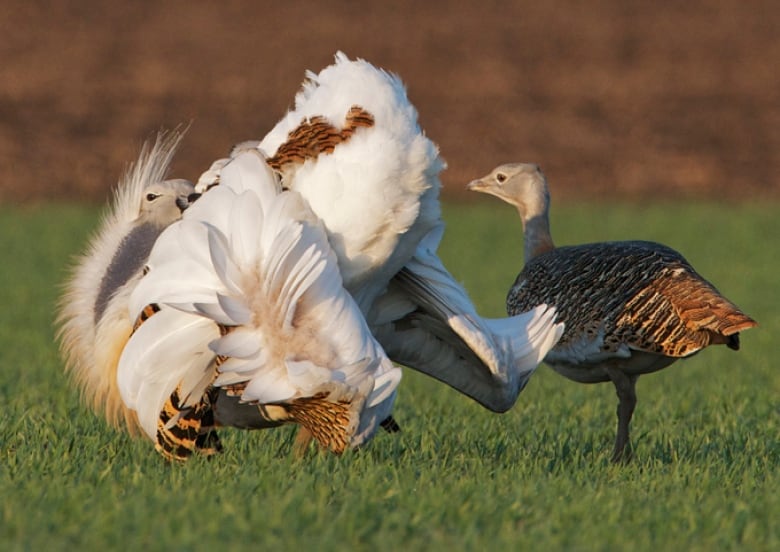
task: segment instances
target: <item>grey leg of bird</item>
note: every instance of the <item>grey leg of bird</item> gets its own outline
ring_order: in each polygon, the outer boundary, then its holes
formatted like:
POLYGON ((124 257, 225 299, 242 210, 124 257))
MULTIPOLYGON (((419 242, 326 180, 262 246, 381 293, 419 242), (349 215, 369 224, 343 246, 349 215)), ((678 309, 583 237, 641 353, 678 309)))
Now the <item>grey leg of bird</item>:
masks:
POLYGON ((302 458, 305 454, 313 438, 313 437, 310 431, 302 426, 300 426, 293 444, 292 451, 295 458, 302 458))
POLYGON ((618 421, 617 428, 617 433, 614 450, 612 458, 612 462, 616 463, 621 462, 628 462, 631 458, 631 448, 629 440, 629 426, 636 404, 636 400, 635 384, 638 376, 628 375, 618 368, 609 368, 606 372, 615 386, 619 401, 617 412, 618 421))

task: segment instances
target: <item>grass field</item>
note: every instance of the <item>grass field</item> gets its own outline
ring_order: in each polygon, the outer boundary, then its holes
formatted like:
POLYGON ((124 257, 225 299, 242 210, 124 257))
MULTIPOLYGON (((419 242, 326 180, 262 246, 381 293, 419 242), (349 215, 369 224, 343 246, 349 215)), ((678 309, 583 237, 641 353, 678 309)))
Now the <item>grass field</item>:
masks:
MULTIPOLYGON (((636 460, 627 467, 608 463, 614 436, 616 398, 611 384, 588 386, 571 383, 542 366, 509 414, 495 415, 433 381, 407 370, 395 408, 402 432, 393 436, 381 432, 366 449, 339 457, 318 453, 298 462, 289 457, 293 434, 289 429, 250 433, 222 431, 226 452, 208 461, 199 457, 182 466, 167 466, 146 441, 131 438, 110 427, 86 409, 62 372, 52 330, 53 307, 70 255, 80 250, 97 221, 96 209, 71 205, 0 207, 0 256, 3 260, 0 325, 0 550, 198 550, 231 548, 286 549, 309 545, 319 549, 594 550, 780 550, 780 371, 776 368, 780 259, 780 205, 604 204, 554 205, 553 228, 559 244, 608 239, 641 238, 663 241, 683 252, 699 271, 761 323, 760 328, 744 333, 740 353, 717 347, 639 381, 639 403, 632 426, 636 460)), ((502 316, 504 294, 521 265, 521 233, 516 213, 496 200, 446 207, 447 231, 441 253, 450 270, 463 281, 484 315, 502 316)))

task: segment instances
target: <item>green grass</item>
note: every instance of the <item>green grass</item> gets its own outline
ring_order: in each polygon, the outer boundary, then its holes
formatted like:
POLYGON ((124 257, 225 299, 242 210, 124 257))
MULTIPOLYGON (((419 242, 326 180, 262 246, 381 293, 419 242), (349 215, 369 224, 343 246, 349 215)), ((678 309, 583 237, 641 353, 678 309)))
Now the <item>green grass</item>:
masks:
MULTIPOLYGON (((298 462, 289 457, 293 434, 289 428, 263 432, 222 431, 226 452, 210 460, 197 458, 182 466, 167 466, 145 440, 133 439, 112 428, 83 407, 62 371, 51 327, 53 307, 69 256, 81 249, 98 219, 95 208, 68 205, 0 209, 2 274, 0 328, 0 550, 189 550, 315 546, 321 549, 396 549, 669 550, 780 550, 780 375, 773 356, 777 351, 780 257, 780 205, 573 204, 554 206, 553 227, 559 244, 637 237, 662 241, 682 251, 698 270, 762 324, 744 334, 740 353, 717 347, 639 381, 639 403, 632 427, 636 458, 630 466, 616 467, 608 463, 614 436, 616 399, 611 385, 579 386, 541 367, 510 413, 495 416, 436 382, 407 370, 395 409, 404 431, 395 435, 381 433, 366 449, 339 457, 318 453, 298 462)), ((447 230, 441 252, 447 266, 468 288, 484 315, 502 316, 504 295, 521 264, 520 226, 514 211, 494 200, 446 207, 447 230)))

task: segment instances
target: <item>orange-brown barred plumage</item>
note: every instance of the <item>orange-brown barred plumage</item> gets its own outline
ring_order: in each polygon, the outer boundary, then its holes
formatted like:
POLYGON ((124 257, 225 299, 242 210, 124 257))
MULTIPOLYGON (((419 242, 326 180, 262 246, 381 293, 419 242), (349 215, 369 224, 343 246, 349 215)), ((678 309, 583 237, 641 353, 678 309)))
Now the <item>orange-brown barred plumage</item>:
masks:
MULTIPOLYGON (((284 402, 265 405, 256 405, 260 416, 269 421, 298 424, 307 429, 317 441, 319 445, 338 454, 342 453, 349 447, 350 439, 350 422, 351 418, 349 401, 333 401, 328 399, 328 393, 320 393, 310 397, 303 397, 289 400, 284 402)), ((248 382, 240 382, 235 384, 221 387, 229 396, 241 396, 248 382)))
POLYGON ((633 241, 629 242, 610 242, 558 248, 533 258, 519 275, 507 298, 507 309, 510 314, 523 312, 541 303, 554 305, 566 327, 558 348, 584 335, 593 337, 600 327, 604 332, 604 352, 615 351, 623 343, 637 349, 673 357, 683 357, 714 343, 725 343, 734 349, 738 347, 737 332, 757 324, 721 295, 714 286, 700 276, 680 254, 668 247, 650 242, 633 241))
POLYGON ((286 141, 280 145, 275 154, 267 160, 268 165, 278 171, 283 171, 288 164, 298 164, 311 159, 316 159, 320 154, 333 152, 338 145, 349 140, 357 129, 371 127, 375 124, 373 115, 359 106, 352 106, 346 116, 345 125, 339 130, 325 118, 321 116, 316 116, 306 119, 297 127, 289 133, 286 141))
POLYGON ((349 429, 351 420, 349 401, 328 401, 326 393, 321 393, 311 397, 307 397, 291 400, 284 405, 289 412, 291 421, 298 423, 309 431, 320 446, 328 449, 337 454, 341 454, 349 447, 350 441, 349 429))
POLYGON ((196 404, 182 407, 178 387, 171 395, 163 407, 158 422, 156 450, 169 460, 184 461, 196 451, 205 455, 211 455, 221 451, 222 447, 215 429, 212 405, 216 399, 218 391, 211 385, 207 391, 196 404))
POLYGON ((143 323, 160 310, 159 306, 155 304, 150 304, 145 306, 137 318, 133 326, 133 334, 143 323))

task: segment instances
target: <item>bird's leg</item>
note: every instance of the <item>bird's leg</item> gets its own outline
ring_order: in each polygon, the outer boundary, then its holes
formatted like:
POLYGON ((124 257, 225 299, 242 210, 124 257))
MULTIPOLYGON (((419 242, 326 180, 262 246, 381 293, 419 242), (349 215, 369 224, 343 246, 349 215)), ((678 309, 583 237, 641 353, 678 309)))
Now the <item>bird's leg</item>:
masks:
POLYGON ((300 425, 293 445, 292 451, 295 458, 302 458, 305 454, 313 438, 312 432, 300 425))
POLYGON ((615 386, 619 401, 617 409, 618 424, 614 451, 612 458, 612 462, 616 463, 621 462, 628 462, 631 458, 631 448, 629 440, 629 426, 636 404, 636 399, 635 384, 638 376, 634 375, 629 375, 618 368, 609 368, 606 370, 609 377, 615 386))

